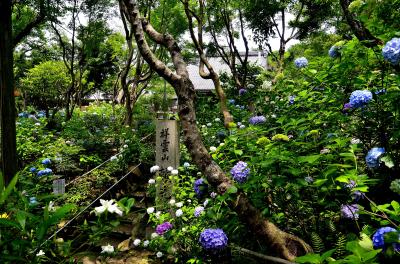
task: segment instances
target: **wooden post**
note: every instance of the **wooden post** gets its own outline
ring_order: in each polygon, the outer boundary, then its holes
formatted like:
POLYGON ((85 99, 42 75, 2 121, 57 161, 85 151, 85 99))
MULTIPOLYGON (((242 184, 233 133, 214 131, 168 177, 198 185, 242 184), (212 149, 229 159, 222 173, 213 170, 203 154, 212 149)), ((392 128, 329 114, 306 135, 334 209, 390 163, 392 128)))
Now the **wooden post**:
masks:
POLYGON ((12 29, 11 19, 12 11, 12 0, 1 0, 0 3, 0 106, 1 148, 1 169, 6 183, 10 182, 17 170, 16 137, 15 112, 14 85, 13 68, 13 42, 11 29, 12 29))
POLYGON ((172 191, 174 182, 171 176, 171 171, 170 173, 166 168, 171 167, 176 170, 179 166, 179 133, 178 124, 177 120, 171 120, 167 119, 168 113, 159 113, 156 122, 156 163, 160 168, 158 175, 162 179, 157 181, 156 202, 157 207, 163 207, 172 197, 172 191))

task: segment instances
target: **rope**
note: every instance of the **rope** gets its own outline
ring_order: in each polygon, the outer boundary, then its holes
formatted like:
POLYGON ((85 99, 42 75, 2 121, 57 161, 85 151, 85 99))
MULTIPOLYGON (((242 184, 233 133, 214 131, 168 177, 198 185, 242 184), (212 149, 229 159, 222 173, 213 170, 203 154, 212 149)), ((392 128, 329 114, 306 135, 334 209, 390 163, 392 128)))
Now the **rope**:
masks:
POLYGON ((130 170, 115 183, 111 186, 99 196, 83 209, 67 222, 64 226, 60 228, 53 234, 38 246, 33 253, 37 252, 37 250, 43 246, 46 242, 50 240, 63 230, 66 227, 82 214, 84 212, 88 209, 102 197, 108 192, 112 189, 123 180, 132 172, 142 164, 140 163, 130 170))
MULTIPOLYGON (((66 186, 68 186, 75 182, 79 179, 87 175, 101 167, 105 164, 109 162, 110 162, 112 157, 117 156, 123 153, 125 151, 123 150, 112 156, 108 159, 102 163, 85 173, 80 176, 77 177, 65 185, 66 186)), ((139 140, 139 142, 141 142, 146 139, 154 133, 151 133, 147 135, 146 136, 139 140)))

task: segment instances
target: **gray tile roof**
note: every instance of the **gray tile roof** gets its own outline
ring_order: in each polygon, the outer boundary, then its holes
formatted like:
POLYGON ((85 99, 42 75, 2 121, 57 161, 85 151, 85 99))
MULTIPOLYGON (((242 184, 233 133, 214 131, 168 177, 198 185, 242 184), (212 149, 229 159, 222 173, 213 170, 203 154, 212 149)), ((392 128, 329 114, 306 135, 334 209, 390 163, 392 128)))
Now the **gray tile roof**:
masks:
MULTIPOLYGON (((214 86, 212 80, 208 80, 204 79, 199 75, 199 71, 198 64, 188 64, 188 70, 190 78, 193 83, 196 90, 214 90, 214 86)), ((209 60, 210 64, 214 67, 214 70, 218 73, 225 72, 230 73, 230 69, 222 59, 221 57, 210 57, 209 60)), ((266 57, 262 56, 260 52, 256 51, 250 51, 249 54, 248 61, 251 63, 255 63, 265 68, 266 68, 266 57)), ((244 57, 244 52, 243 55, 244 57)))

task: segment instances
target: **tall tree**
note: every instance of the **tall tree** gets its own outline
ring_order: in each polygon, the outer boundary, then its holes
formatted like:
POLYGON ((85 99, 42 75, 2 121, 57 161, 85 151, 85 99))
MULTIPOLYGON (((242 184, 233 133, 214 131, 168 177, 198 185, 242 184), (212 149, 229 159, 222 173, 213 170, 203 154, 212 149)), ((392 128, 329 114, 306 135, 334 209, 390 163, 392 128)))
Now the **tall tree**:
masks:
POLYGON ((255 35, 255 39, 259 44, 268 48, 271 55, 278 62, 278 70, 282 69, 283 58, 288 42, 294 39, 301 39, 306 37, 315 30, 319 30, 321 25, 332 12, 333 1, 323 0, 318 1, 312 0, 272 0, 270 1, 258 0, 244 2, 245 10, 245 17, 249 24, 255 35), (279 47, 278 56, 274 55, 271 45, 269 44, 270 38, 279 37, 279 47), (294 16, 294 19, 287 21, 290 14, 294 16), (287 30, 287 24, 291 25, 291 29, 287 30))
MULTIPOLYGON (((127 15, 133 24, 134 35, 141 54, 150 66, 155 71, 163 78, 172 85, 178 97, 178 112, 183 132, 184 142, 194 162, 204 174, 207 178, 210 184, 215 185, 220 193, 224 193, 233 186, 231 181, 217 164, 213 160, 204 145, 200 134, 196 124, 196 116, 194 108, 194 100, 195 96, 194 87, 189 77, 186 64, 183 59, 180 48, 175 40, 171 35, 166 33, 162 34, 155 30, 149 22, 141 17, 138 5, 135 0, 119 0, 123 5, 124 11, 127 15), (174 71, 155 56, 147 42, 146 35, 153 41, 165 47, 168 51, 173 63, 174 71)), ((263 218, 259 210, 254 207, 244 193, 239 193, 234 201, 230 205, 237 213, 242 220, 247 223, 255 234, 266 241, 276 253, 287 259, 293 260, 296 256, 311 251, 311 247, 298 237, 284 232, 268 220, 263 218)))
POLYGON ((221 84, 220 79, 218 74, 210 63, 206 55, 204 42, 203 41, 203 28, 205 24, 206 20, 205 13, 205 0, 198 0, 198 14, 191 8, 189 4, 189 0, 181 0, 184 6, 185 12, 188 19, 189 25, 189 29, 192 40, 200 58, 199 65, 199 75, 204 79, 212 79, 216 93, 220 101, 220 109, 222 114, 224 118, 224 123, 225 127, 229 127, 230 123, 233 122, 233 118, 228 109, 227 104, 226 96, 221 84), (194 17, 197 23, 197 38, 195 32, 194 17), (207 73, 205 70, 206 67, 207 73))
POLYGON ((0 93, 1 131, 1 167, 4 177, 5 182, 8 183, 15 174, 17 170, 16 137, 15 113, 14 86, 13 59, 13 49, 12 28, 11 18, 12 14, 12 0, 2 0, 0 3, 0 93))
POLYGON ((247 79, 248 69, 248 58, 249 50, 248 41, 245 32, 245 22, 242 8, 244 7, 241 1, 233 0, 212 0, 207 2, 206 8, 207 12, 208 27, 207 28, 212 38, 211 46, 216 50, 216 52, 228 66, 231 72, 233 78, 238 89, 245 88, 247 79), (239 52, 238 47, 239 36, 241 37, 246 52, 239 52), (237 70, 240 65, 241 71, 237 70), (234 29, 238 27, 239 31, 234 29))

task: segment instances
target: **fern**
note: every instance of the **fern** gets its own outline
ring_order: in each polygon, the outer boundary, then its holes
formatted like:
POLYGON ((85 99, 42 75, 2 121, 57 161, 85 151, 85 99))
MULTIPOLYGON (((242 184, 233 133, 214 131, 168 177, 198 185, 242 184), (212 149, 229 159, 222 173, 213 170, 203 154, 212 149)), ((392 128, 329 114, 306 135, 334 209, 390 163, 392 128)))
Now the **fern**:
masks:
POLYGON ((311 234, 311 240, 312 246, 314 250, 316 253, 320 253, 325 251, 325 247, 323 241, 319 235, 317 233, 313 232, 311 234))
POLYGON ((335 257, 337 258, 341 258, 345 256, 346 252, 345 247, 346 249, 346 237, 343 233, 339 232, 337 235, 337 240, 335 244, 336 249, 335 253, 335 257))

